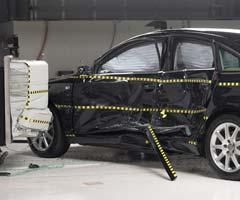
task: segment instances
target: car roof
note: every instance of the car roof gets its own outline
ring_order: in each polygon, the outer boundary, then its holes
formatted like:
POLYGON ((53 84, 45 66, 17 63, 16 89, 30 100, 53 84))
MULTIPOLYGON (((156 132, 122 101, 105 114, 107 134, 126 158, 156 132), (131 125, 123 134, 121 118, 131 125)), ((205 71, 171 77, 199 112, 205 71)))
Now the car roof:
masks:
POLYGON ((212 36, 219 37, 227 39, 231 39, 233 41, 240 41, 240 29, 233 29, 215 28, 181 28, 179 29, 172 29, 160 30, 136 36, 137 37, 130 38, 130 40, 136 38, 134 39, 141 37, 151 36, 172 34, 176 33, 181 34, 192 34, 199 35, 212 36))
POLYGON ((182 28, 178 30, 186 30, 200 32, 216 33, 220 34, 224 33, 235 34, 240 34, 240 29, 234 29, 218 28, 182 28))

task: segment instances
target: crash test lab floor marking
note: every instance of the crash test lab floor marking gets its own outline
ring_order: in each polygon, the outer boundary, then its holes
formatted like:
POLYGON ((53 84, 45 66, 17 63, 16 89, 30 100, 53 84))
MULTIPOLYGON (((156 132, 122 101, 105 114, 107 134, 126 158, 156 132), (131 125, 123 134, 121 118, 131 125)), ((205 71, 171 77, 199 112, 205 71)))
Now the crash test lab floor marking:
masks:
POLYGON ((162 199, 166 200, 171 199, 198 200, 202 199, 215 200, 239 200, 239 182, 235 182, 218 179, 209 168, 205 159, 196 157, 191 155, 179 155, 169 156, 178 175, 178 179, 173 182, 169 180, 168 176, 163 168, 159 168, 159 159, 153 160, 135 159, 127 155, 126 151, 99 147, 86 147, 74 145, 62 158, 52 159, 45 159, 37 157, 31 152, 27 144, 11 144, 8 149, 2 148, 9 151, 9 155, 6 159, 4 164, 0 166, 0 171, 5 171, 9 172, 13 175, 9 177, 0 177, 0 194, 1 200, 10 200, 14 199, 22 200, 35 199, 39 200, 54 199, 62 200, 89 199, 109 200, 142 199, 162 199), (30 163, 37 164, 41 167, 37 169, 28 169, 30 163))

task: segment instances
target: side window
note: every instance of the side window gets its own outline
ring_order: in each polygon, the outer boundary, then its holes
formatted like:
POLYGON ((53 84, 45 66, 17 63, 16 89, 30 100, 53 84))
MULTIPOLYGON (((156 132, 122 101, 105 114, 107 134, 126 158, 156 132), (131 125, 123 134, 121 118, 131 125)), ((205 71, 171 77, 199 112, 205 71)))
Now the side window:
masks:
POLYGON ((177 44, 177 45, 175 53, 174 65, 174 69, 180 70, 185 69, 203 69, 212 68, 214 60, 212 48, 210 45, 200 44, 201 43, 185 42, 181 42, 177 44))
MULTIPOLYGON (((124 52, 111 59, 104 64, 103 64, 101 68, 100 73, 115 72, 154 72, 159 71, 159 60, 157 51, 156 46, 153 42, 152 44, 147 44, 139 46, 136 46, 132 48, 127 50, 124 52)), ((162 43, 158 44, 159 51, 161 54, 162 50, 162 43)))
POLYGON ((223 71, 240 71, 240 61, 239 57, 236 56, 229 52, 229 51, 222 48, 221 47, 219 51, 221 63, 223 71))

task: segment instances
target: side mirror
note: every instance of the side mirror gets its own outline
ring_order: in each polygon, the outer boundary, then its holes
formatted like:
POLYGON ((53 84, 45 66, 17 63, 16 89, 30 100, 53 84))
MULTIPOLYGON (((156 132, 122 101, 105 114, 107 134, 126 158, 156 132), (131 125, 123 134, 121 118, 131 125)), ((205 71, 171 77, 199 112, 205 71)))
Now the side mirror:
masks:
POLYGON ((83 66, 79 66, 77 69, 77 71, 79 74, 83 74, 84 70, 84 67, 83 66))
POLYGON ((89 66, 80 66, 77 68, 78 74, 91 74, 92 70, 93 69, 89 66))

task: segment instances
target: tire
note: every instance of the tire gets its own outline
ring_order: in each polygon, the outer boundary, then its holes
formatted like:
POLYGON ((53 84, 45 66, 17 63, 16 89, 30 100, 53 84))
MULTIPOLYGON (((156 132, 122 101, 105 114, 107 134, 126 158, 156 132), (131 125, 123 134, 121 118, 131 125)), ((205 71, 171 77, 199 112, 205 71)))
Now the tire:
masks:
POLYGON ((234 115, 226 114, 219 117, 212 122, 207 130, 207 134, 205 140, 205 147, 206 157, 210 165, 213 169, 218 175, 220 177, 224 179, 238 181, 236 180, 240 180, 240 118, 234 115))
POLYGON ((60 122, 56 112, 55 109, 51 108, 50 109, 53 115, 53 122, 50 126, 50 130, 46 133, 40 132, 37 138, 28 138, 28 142, 31 149, 33 153, 34 153, 40 157, 47 158, 54 158, 59 157, 66 153, 70 146, 70 145, 67 140, 67 139, 62 130, 60 122), (44 136, 47 141, 48 145, 48 148, 44 143, 44 136), (42 144, 40 145, 39 146, 40 140, 42 140, 42 144), (50 135, 51 136, 53 137, 51 139, 50 135))

